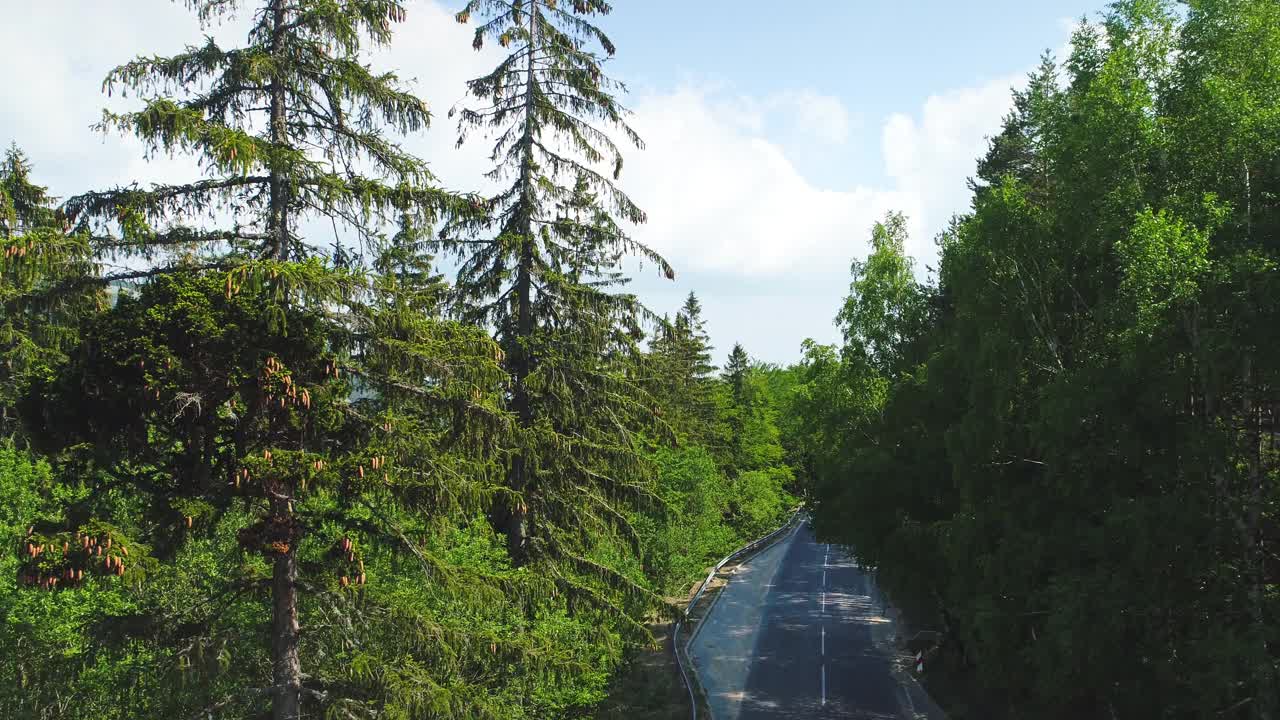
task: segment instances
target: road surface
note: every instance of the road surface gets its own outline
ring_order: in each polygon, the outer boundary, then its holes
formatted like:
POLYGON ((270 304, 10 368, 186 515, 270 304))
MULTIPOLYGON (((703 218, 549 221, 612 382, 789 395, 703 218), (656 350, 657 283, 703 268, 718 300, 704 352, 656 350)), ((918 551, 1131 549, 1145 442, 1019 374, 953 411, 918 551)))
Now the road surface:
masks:
POLYGON ((817 543, 805 522, 788 536, 740 567, 713 606, 690 647, 696 671, 708 695, 714 720, 790 720, 804 718, 906 719, 943 717, 914 682, 893 669, 892 623, 883 612, 872 578, 836 547, 817 543))

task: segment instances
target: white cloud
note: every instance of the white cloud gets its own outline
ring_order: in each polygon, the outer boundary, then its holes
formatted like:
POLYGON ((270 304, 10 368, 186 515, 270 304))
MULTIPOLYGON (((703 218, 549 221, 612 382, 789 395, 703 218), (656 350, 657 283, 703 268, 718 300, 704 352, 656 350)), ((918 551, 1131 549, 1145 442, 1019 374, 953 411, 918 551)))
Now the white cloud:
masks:
MULTIPOLYGON (((913 252, 926 261, 933 256, 932 235, 968 201, 964 181, 1009 104, 1009 78, 928 98, 918 112, 889 116, 881 130, 886 182, 833 187, 811 182, 797 169, 788 150, 816 151, 848 143, 858 124, 839 99, 808 88, 755 96, 694 84, 633 97, 634 125, 647 142, 645 152, 629 151, 622 184, 647 211, 651 222, 635 230, 636 237, 660 250, 682 271, 712 271, 758 277, 817 270, 844 271, 850 258, 865 251, 869 226, 889 210, 902 210, 912 218, 913 252)), ((181 3, 148 2, 144 13, 137 9, 138 0, 52 0, 37 14, 23 0, 0 0, 0 11, 11 21, 0 25, 0 40, 8 62, 0 114, 0 141, 16 140, 37 162, 37 177, 62 195, 143 178, 146 182, 190 177, 195 170, 190 160, 143 159, 137 141, 89 131, 102 106, 131 107, 137 99, 108 99, 100 93, 101 78, 113 66, 139 53, 169 53, 201 40, 203 32, 181 3)), ((374 67, 399 67, 435 112, 432 130, 405 140, 406 147, 428 159, 444 184, 457 190, 483 187, 481 175, 488 167, 486 143, 477 135, 461 150, 454 150, 455 123, 446 117, 448 108, 465 96, 464 82, 493 66, 497 51, 473 52, 469 44, 473 27, 455 24, 452 13, 433 1, 410 3, 407 23, 399 28, 394 45, 373 57, 374 67)), ((240 42, 243 24, 209 30, 229 44, 240 42)))
POLYGON ((3 101, 0 105, 0 143, 17 142, 37 163, 37 179, 52 184, 55 192, 62 194, 125 182, 127 178, 155 177, 156 166, 167 163, 148 164, 141 156, 141 145, 115 136, 104 137, 89 128, 100 119, 103 106, 122 107, 121 99, 110 99, 102 93, 102 80, 110 69, 133 58, 139 51, 172 51, 200 39, 199 29, 179 3, 160 3, 141 14, 134 3, 117 0, 89 4, 72 0, 50 0, 37 11, 21 0, 0 0, 0 14, 9 19, 0 25, 0 46, 6 49, 3 101))
MULTIPOLYGON (((894 192, 862 187, 844 191, 817 187, 801 176, 779 145, 770 141, 724 103, 718 104, 700 89, 687 85, 669 94, 650 94, 637 100, 633 125, 646 141, 646 151, 631 155, 622 182, 648 214, 649 222, 634 234, 664 254, 679 268, 759 274, 818 265, 836 260, 843 264, 849 260, 851 242, 888 209, 901 206, 907 200, 894 192)), ((795 95, 789 107, 780 99, 772 100, 773 107, 799 111, 804 105, 803 96, 795 95)))
POLYGON ((795 131, 809 135, 812 139, 824 144, 842 144, 846 142, 850 131, 850 116, 841 100, 833 96, 821 94, 811 90, 785 92, 777 95, 768 104, 773 110, 793 113, 791 120, 795 131))
POLYGON ((1010 77, 929 97, 917 114, 895 113, 885 120, 881 133, 886 182, 883 186, 823 187, 808 181, 792 163, 785 148, 768 130, 778 116, 809 131, 804 141, 819 146, 842 142, 849 129, 849 117, 839 100, 809 92, 781 93, 764 98, 720 97, 721 91, 688 85, 669 93, 645 95, 636 104, 635 126, 646 140, 647 150, 631 158, 623 182, 649 214, 650 223, 636 230, 636 236, 668 255, 675 264, 699 270, 762 275, 845 266, 852 257, 865 251, 870 226, 891 209, 907 213, 912 237, 910 251, 925 265, 936 255, 933 239, 955 212, 966 210, 969 195, 965 181, 1010 106, 1010 88, 1019 78, 1010 77))
POLYGON ((1011 106, 1011 87, 1022 83, 1021 75, 995 80, 977 87, 954 90, 928 97, 918 115, 895 113, 886 120, 882 132, 882 150, 887 174, 896 190, 913 199, 915 224, 909 251, 924 264, 932 261, 937 253, 933 243, 935 234, 942 230, 952 214, 967 210, 970 194, 965 180, 974 174, 976 160, 986 151, 986 139, 999 131, 1002 119, 1011 106))
POLYGON ((760 97, 731 93, 727 86, 707 80, 683 83, 682 89, 695 89, 708 101, 716 115, 737 128, 772 137, 787 136, 811 143, 815 141, 825 145, 846 143, 852 123, 850 115, 839 98, 819 93, 811 89, 780 91, 760 97))

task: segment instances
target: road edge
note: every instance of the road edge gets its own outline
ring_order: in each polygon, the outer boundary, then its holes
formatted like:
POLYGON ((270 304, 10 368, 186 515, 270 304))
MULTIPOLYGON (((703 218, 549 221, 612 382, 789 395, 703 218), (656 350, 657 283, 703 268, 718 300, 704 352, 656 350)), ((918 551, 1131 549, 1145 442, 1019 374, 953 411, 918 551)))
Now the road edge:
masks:
MULTIPOLYGON (((749 553, 741 557, 739 562, 734 564, 734 575, 737 568, 751 561, 760 554, 794 534, 799 525, 794 523, 795 515, 783 528, 791 526, 791 532, 781 533, 770 541, 755 548, 749 553)), ((722 588, 712 596, 709 606, 705 610, 701 619, 705 620, 714 610, 716 605, 723 594, 724 588, 722 588)), ((694 628, 686 644, 691 645, 696 639, 704 623, 699 621, 694 628)), ((726 582, 726 587, 732 580, 731 576, 726 582)))
MULTIPOLYGON (((706 691, 697 675, 696 666, 689 652, 690 647, 702 625, 701 619, 689 634, 689 639, 682 643, 679 635, 681 627, 689 620, 691 612, 702 598, 711 580, 732 560, 746 561, 773 545, 798 527, 795 521, 804 515, 803 504, 794 509, 784 524, 767 534, 733 551, 713 567, 683 611, 682 615, 676 622, 673 629, 673 653, 689 694, 692 720, 698 720, 698 710, 700 703, 706 707, 708 718, 712 716, 710 706, 706 699, 706 691)), ((702 618, 706 618, 714 608, 715 603, 721 593, 716 593, 702 618)))

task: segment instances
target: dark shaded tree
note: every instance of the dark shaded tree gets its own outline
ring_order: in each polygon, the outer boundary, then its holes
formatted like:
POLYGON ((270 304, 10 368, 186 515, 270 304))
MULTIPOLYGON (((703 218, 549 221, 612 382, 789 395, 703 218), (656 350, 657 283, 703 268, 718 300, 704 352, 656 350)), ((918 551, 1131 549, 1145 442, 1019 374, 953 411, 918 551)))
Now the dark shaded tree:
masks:
POLYGON ((97 287, 79 281, 96 273, 87 237, 83 232, 73 232, 45 187, 35 184, 31 177, 31 164, 19 148, 11 145, 0 164, 0 245, 4 252, 0 264, 0 360, 0 437, 9 437, 21 431, 14 408, 28 383, 62 362, 77 339, 76 326, 80 320, 100 310, 107 299, 97 287))
POLYGON ((943 631, 934 689, 954 699, 957 717, 1275 718, 1277 564, 1268 560, 1280 498, 1273 415, 1277 366, 1262 349, 1276 343, 1276 101, 1280 80, 1271 58, 1280 46, 1280 8, 1268 2, 1196 2, 1185 8, 1157 0, 1128 0, 1110 5, 1101 22, 1079 28, 1059 86, 1052 62, 1041 65, 979 167, 972 209, 943 234, 937 288, 916 286, 899 244, 877 243, 869 260, 854 264, 855 279, 839 320, 846 334, 842 349, 809 345, 796 412, 811 413, 804 437, 814 459, 818 527, 829 537, 850 543, 918 624, 943 631))

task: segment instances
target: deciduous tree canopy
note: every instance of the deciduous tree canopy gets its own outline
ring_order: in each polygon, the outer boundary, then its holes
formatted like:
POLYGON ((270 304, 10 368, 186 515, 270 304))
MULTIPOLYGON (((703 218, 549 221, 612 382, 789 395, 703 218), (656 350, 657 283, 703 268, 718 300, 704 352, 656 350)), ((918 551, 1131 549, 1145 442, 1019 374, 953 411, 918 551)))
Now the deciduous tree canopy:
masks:
POLYGON ((1101 23, 1081 25, 1062 66, 1047 57, 1016 97, 1013 111, 977 166, 972 207, 942 235, 939 273, 932 283, 919 285, 903 252, 901 220, 892 215, 874 229, 870 257, 854 263, 850 294, 836 319, 845 333, 841 347, 807 346, 787 423, 810 465, 819 527, 879 570, 882 581, 919 627, 944 633, 934 686, 962 717, 1270 718, 1277 716, 1280 599, 1275 548, 1280 482, 1276 438, 1280 256, 1280 164, 1280 6, 1265 1, 1195 2, 1182 7, 1157 0, 1114 2, 1101 23))

